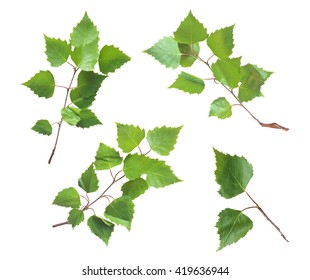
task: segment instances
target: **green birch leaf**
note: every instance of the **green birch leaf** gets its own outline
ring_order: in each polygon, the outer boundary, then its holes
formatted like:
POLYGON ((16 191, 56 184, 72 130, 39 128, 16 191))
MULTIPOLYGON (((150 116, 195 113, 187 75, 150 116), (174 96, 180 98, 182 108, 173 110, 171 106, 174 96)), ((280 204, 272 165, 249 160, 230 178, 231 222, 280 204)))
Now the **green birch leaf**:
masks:
POLYGON ((111 169, 111 168, 121 164, 122 162, 122 158, 119 153, 115 149, 108 146, 102 143, 100 143, 99 147, 96 154, 95 161, 94 163, 97 170, 106 170, 111 169))
POLYGON ((203 24, 198 21, 193 15, 191 11, 190 11, 187 17, 183 20, 178 28, 174 33, 174 37, 177 42, 179 43, 183 43, 191 45, 198 42, 203 41, 207 38, 207 31, 203 24))
POLYGON ((145 193, 145 192, 149 187, 147 183, 144 179, 140 178, 136 178, 138 179, 127 181, 129 182, 124 183, 121 189, 123 193, 124 196, 128 196, 133 200, 141 195, 145 193))
POLYGON ((73 126, 77 125, 77 123, 81 120, 80 113, 81 110, 77 108, 71 107, 66 107, 61 110, 62 119, 70 125, 73 126))
POLYGON ((232 156, 231 155, 222 153, 214 148, 214 150, 216 161, 216 169, 215 173, 216 177, 216 181, 220 186, 219 194, 225 198, 232 198, 244 192, 249 182, 253 175, 253 170, 252 166, 244 157, 232 156))
POLYGON ((72 187, 64 189, 58 193, 53 202, 54 205, 62 206, 64 207, 79 208, 81 204, 79 193, 77 192, 75 188, 72 187))
POLYGON ((232 106, 224 97, 220 97, 212 102, 211 105, 210 109, 209 116, 215 116, 221 119, 229 118, 232 114, 232 106))
POLYGON ((109 240, 113 231, 114 231, 114 224, 106 220, 101 218, 94 215, 88 219, 88 220, 87 224, 93 234, 94 234, 98 237, 107 245, 108 245, 109 240))
POLYGON ((197 60, 197 56, 199 55, 200 49, 199 43, 196 43, 192 45, 184 44, 180 44, 179 42, 178 46, 181 53, 181 57, 180 64, 182 67, 188 67, 192 66, 195 61, 197 60))
POLYGON ((241 84, 239 88, 239 90, 238 97, 241 102, 245 102, 250 101, 256 97, 262 96, 261 89, 265 82, 270 76, 273 73, 264 70, 255 65, 249 64, 246 65, 241 67, 241 84))
POLYGON ((94 41, 98 41, 99 32, 94 24, 89 17, 87 13, 85 13, 82 19, 74 28, 71 34, 70 35, 70 41, 71 45, 75 47, 84 46, 94 41))
POLYGON ((118 48, 111 45, 105 45, 101 50, 99 56, 99 61, 98 59, 100 71, 105 74, 112 73, 114 72, 121 67, 127 62, 130 61, 130 57, 128 56, 124 53, 118 48))
POLYGON ((88 128, 92 126, 99 125, 103 124, 100 121, 92 111, 88 109, 82 109, 79 114, 80 120, 76 125, 77 127, 84 128, 88 128))
POLYGON ((32 90, 39 97, 49 98, 53 96, 55 87, 55 82, 53 74, 49 71, 45 71, 41 71, 35 74, 31 79, 24 83, 22 84, 32 90))
POLYGON ((245 236, 248 232, 253 227, 253 223, 251 219, 238 210, 228 208, 221 211, 218 216, 219 216, 218 223, 217 221, 216 225, 220 239, 220 245, 218 251, 229 245, 233 244, 245 236))
POLYGON ((104 214, 104 216, 110 220, 111 221, 119 225, 121 225, 125 227, 129 230, 130 230, 134 212, 134 204, 130 197, 128 196, 122 196, 118 198, 113 200, 106 208, 104 214))
POLYGON ((132 154, 128 154, 124 161, 124 166, 123 170, 126 177, 130 180, 134 180, 140 177, 141 177, 141 175, 145 174, 151 169, 152 165, 152 159, 144 155, 132 154))
POLYGON ((78 183, 79 187, 81 187, 87 193, 89 193, 97 191, 99 187, 99 181, 97 177, 97 175, 94 169, 93 164, 91 164, 87 170, 81 175, 81 178, 79 178, 78 183))
POLYGON ((128 125, 117 123, 117 137, 118 147, 122 149, 124 153, 128 153, 138 146, 145 136, 145 131, 139 127, 138 126, 128 125))
POLYGON ((147 175, 146 180, 149 186, 152 186, 156 188, 164 187, 182 181, 177 177, 176 177, 171 169, 171 167, 167 165, 164 161, 161 161, 156 159, 152 159, 152 163, 151 168, 147 171, 147 175))
POLYGON ((171 37, 164 37, 164 38, 158 41, 157 43, 147 50, 143 51, 146 53, 154 57, 155 59, 168 68, 176 69, 176 68, 180 66, 181 53, 180 53, 178 45, 176 41, 171 37))
POLYGON ((78 225, 82 222, 84 221, 84 212, 82 210, 76 209, 72 209, 69 213, 69 215, 67 219, 68 221, 72 226, 72 228, 76 227, 78 225))
POLYGON ((57 39, 48 37, 49 36, 44 35, 45 38, 46 50, 45 52, 47 56, 47 59, 53 67, 58 67, 65 63, 68 59, 69 56, 71 52, 71 45, 69 44, 64 40, 57 39))
POLYGON ((207 38, 207 43, 209 47, 216 56, 221 59, 228 59, 231 54, 232 54, 234 45, 233 34, 234 25, 221 29, 217 30, 209 35, 208 40, 207 38))
POLYGON ((96 94, 85 97, 81 96, 78 92, 75 92, 71 91, 70 96, 70 98, 73 104, 74 104, 81 109, 85 109, 90 107, 92 105, 96 98, 96 94))
POLYGON ((38 120, 34 126, 32 127, 32 131, 33 130, 39 133, 44 135, 48 135, 48 136, 52 134, 52 127, 48 120, 38 120))
POLYGON ((233 58, 231 59, 227 59, 223 60, 219 59, 214 63, 212 64, 211 69, 216 80, 232 89, 237 88, 241 79, 240 70, 241 58, 233 58))
POLYGON ((198 94, 199 94, 204 90, 205 84, 203 80, 197 77, 187 73, 183 72, 181 72, 176 80, 169 88, 175 88, 191 94, 197 93, 198 94))
POLYGON ((147 132, 147 140, 149 144, 151 149, 160 155, 166 156, 170 154, 170 153, 174 148, 175 144, 176 144, 179 133, 182 127, 167 127, 163 126, 165 127, 156 128, 147 132))
POLYGON ((93 71, 96 64, 98 60, 99 53, 99 49, 98 45, 99 39, 88 44, 79 46, 80 47, 75 47, 71 54, 71 57, 73 61, 76 65, 77 67, 85 71, 93 71))

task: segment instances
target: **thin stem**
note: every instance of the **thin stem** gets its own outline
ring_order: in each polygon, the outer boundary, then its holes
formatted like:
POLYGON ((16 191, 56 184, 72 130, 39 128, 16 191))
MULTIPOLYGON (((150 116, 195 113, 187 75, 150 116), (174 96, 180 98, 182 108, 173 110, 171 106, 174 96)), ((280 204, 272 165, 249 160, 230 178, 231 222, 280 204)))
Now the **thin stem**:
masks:
MULTIPOLYGON (((275 228, 281 235, 285 241, 289 242, 278 226, 272 221, 264 211, 258 204, 249 194, 250 193, 245 192, 250 199, 256 206, 253 207, 256 207, 263 215, 275 228)), ((254 208, 252 207, 247 207, 249 208, 245 208, 243 211, 250 208, 254 208)))
MULTIPOLYGON (((63 120, 62 117, 58 124, 58 129, 54 146, 48 161, 48 164, 51 164, 51 162, 55 153, 57 146, 59 138, 61 128, 63 120)), ((76 74, 78 70, 78 68, 74 67, 74 71, 69 85, 66 89, 66 95, 64 104, 63 108, 65 108, 67 106, 67 102, 70 90, 76 74)))
POLYGON ((70 223, 67 221, 65 222, 59 223, 52 226, 53 228, 65 225, 68 225, 70 223))
POLYGON ((139 145, 138 148, 138 149, 141 155, 143 155, 143 153, 139 145))
MULTIPOLYGON (((264 123, 262 122, 251 113, 247 108, 239 99, 235 94, 232 89, 228 88, 225 84, 221 83, 220 83, 237 101, 239 105, 243 107, 243 108, 257 123, 263 127, 267 127, 277 129, 281 129, 285 131, 288 131, 289 129, 276 123, 264 123)), ((197 55, 196 54, 196 58, 200 61, 207 65, 207 66, 211 71, 211 67, 209 63, 210 59, 214 56, 213 55, 206 61, 197 55)))

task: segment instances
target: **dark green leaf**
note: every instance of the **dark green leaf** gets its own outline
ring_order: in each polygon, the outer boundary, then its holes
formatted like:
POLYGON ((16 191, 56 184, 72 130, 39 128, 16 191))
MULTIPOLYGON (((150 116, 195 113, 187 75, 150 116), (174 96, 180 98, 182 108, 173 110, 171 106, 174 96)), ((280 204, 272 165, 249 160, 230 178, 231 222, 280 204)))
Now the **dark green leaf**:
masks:
POLYGON ((88 220, 87 224, 89 227, 92 233, 96 235, 98 237, 107 245, 108 245, 109 240, 114 229, 114 224, 106 220, 101 218, 94 215, 93 214, 88 220))
POLYGON ((82 210, 76 209, 72 209, 69 213, 68 219, 67 219, 70 224, 71 224, 73 228, 78 225, 82 222, 84 221, 84 212, 82 210))
POLYGON ((71 52, 71 57, 73 61, 76 65, 79 68, 85 71, 93 71, 94 67, 96 64, 98 60, 99 52, 98 44, 98 40, 96 40, 86 45, 82 45, 78 47, 75 47, 72 53, 71 52))
POLYGON ((81 120, 80 116, 80 112, 81 110, 77 108, 71 107, 66 107, 61 110, 62 119, 70 125, 74 126, 81 120))
POLYGON ((215 55, 221 59, 228 59, 229 57, 232 53, 234 45, 233 34, 234 25, 221 29, 217 30, 209 35, 208 40, 207 38, 207 43, 209 47, 215 55))
POLYGON ((110 169, 115 166, 120 165, 122 162, 122 158, 119 153, 115 149, 108 146, 102 143, 100 143, 99 147, 96 154, 95 161, 94 163, 97 170, 105 170, 110 169))
POLYGON ((228 208, 223 210, 219 213, 219 219, 216 225, 220 239, 220 245, 218 250, 224 249, 223 248, 236 242, 245 236, 248 232, 253 227, 253 223, 250 218, 245 215, 240 211, 228 208))
POLYGON ((169 155, 172 150, 173 150, 175 145, 177 141, 178 135, 182 127, 167 127, 163 126, 165 127, 156 128, 147 132, 147 140, 149 144, 151 149, 157 153, 164 156, 169 155))
POLYGON ((165 37, 159 41, 153 46, 149 49, 144 51, 146 53, 152 56, 162 64, 168 68, 176 69, 180 64, 181 54, 179 50, 177 42, 171 37, 165 37))
POLYGON ((71 52, 71 45, 69 44, 65 41, 58 39, 52 38, 45 36, 44 35, 45 39, 46 47, 46 51, 47 59, 53 67, 58 67, 65 63, 68 59, 69 56, 71 52))
POLYGON ((99 32, 94 24, 88 16, 86 12, 81 21, 74 27, 73 31, 70 35, 70 40, 71 44, 75 47, 84 46, 94 41, 98 41, 99 32))
POLYGON ((233 89, 234 88, 238 87, 238 85, 241 79, 240 73, 240 69, 241 59, 239 58, 234 58, 230 59, 227 59, 223 60, 219 59, 214 63, 212 64, 211 69, 214 75, 215 79, 219 81, 221 83, 233 89))
POLYGON ((53 75, 50 71, 46 70, 48 71, 41 71, 34 75, 31 79, 24 83, 22 84, 25 86, 31 89, 34 93, 40 97, 49 98, 53 96, 55 87, 55 81, 53 75))
POLYGON ((130 61, 130 57, 123 53, 120 49, 115 47, 111 45, 106 45, 101 49, 98 62, 99 62, 99 67, 101 72, 105 74, 111 73, 123 66, 126 62, 130 61))
POLYGON ((191 94, 198 93, 198 94, 202 92, 204 89, 205 85, 203 80, 197 77, 187 73, 183 72, 181 72, 176 80, 169 88, 175 88, 191 94))
POLYGON ((88 109, 82 109, 79 114, 80 120, 76 125, 78 127, 84 128, 88 128, 95 125, 98 125, 103 124, 100 121, 92 111, 88 109))
POLYGON ((174 37, 177 42, 179 43, 183 43, 191 45, 198 42, 203 41, 207 38, 207 31, 203 24, 198 21, 193 15, 191 11, 190 11, 187 17, 183 20, 178 28, 174 33, 174 37))
POLYGON ((117 136, 118 146, 124 151, 122 152, 128 153, 138 146, 145 136, 145 131, 139 127, 138 126, 128 125, 117 123, 117 136))
POLYGON ((147 175, 146 180, 149 186, 152 186, 156 188, 164 187, 182 181, 177 177, 175 176, 170 166, 166 165, 167 164, 163 161, 152 159, 152 163, 151 168, 147 171, 147 175))
POLYGON ((265 81, 269 78, 272 73, 264 70, 255 65, 249 64, 246 65, 241 67, 241 84, 239 88, 239 91, 238 96, 240 101, 242 102, 246 102, 251 100, 255 98, 256 97, 262 96, 261 90, 261 86, 264 85, 265 81))
POLYGON ((230 103, 224 97, 220 97, 212 102, 211 105, 210 109, 209 116, 215 116, 221 119, 229 118, 232 114, 232 107, 230 103))
POLYGON ((93 164, 91 164, 87 170, 82 174, 80 179, 78 181, 78 185, 84 190, 88 193, 94 192, 98 190, 99 186, 99 182, 97 176, 97 175, 94 169, 93 164))
POLYGON ((52 134, 52 127, 48 120, 38 120, 34 126, 32 127, 32 131, 33 130, 39 133, 44 135, 48 135, 48 136, 52 134))
POLYGON ((228 154, 224 154, 219 151, 214 149, 216 160, 216 169, 215 173, 216 177, 216 181, 220 186, 219 194, 225 198, 231 198, 236 196, 244 192, 249 182, 253 175, 253 170, 252 166, 244 157, 232 156, 228 154))
POLYGON ((129 230, 130 230, 134 212, 134 204, 130 197, 128 196, 122 196, 112 201, 106 208, 104 214, 104 216, 113 222, 119 225, 121 225, 125 227, 129 230))
POLYGON ((64 189, 58 193, 54 201, 53 200, 53 204, 60 206, 67 207, 75 208, 79 208, 81 204, 79 195, 75 188, 71 187, 69 188, 64 189))
POLYGON ((145 192, 149 187, 147 183, 144 179, 140 178, 136 178, 138 179, 128 181, 123 185, 121 189, 124 195, 128 196, 133 200, 141 195, 145 193, 145 192))
POLYGON ((124 166, 123 170, 126 177, 130 180, 134 180, 138 178, 142 175, 147 173, 150 169, 152 166, 152 159, 144 155, 133 154, 129 154, 125 159, 124 162, 124 166))
POLYGON ((192 66, 195 61, 197 60, 197 56, 199 55, 200 49, 199 43, 196 43, 192 45, 182 44, 179 43, 178 46, 181 53, 181 58, 180 63, 182 67, 188 67, 192 66))

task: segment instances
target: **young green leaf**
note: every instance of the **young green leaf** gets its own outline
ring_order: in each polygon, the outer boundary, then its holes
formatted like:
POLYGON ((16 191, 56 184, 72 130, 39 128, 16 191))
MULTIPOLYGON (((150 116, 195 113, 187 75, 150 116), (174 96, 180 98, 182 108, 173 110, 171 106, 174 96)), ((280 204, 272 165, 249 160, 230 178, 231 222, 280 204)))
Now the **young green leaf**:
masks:
POLYGON ((145 192, 149 187, 147 183, 144 179, 140 178, 136 178, 138 179, 127 181, 129 182, 124 183, 121 189, 123 193, 124 196, 128 196, 133 200, 141 195, 145 193, 145 192))
POLYGON ((75 188, 72 187, 64 189, 58 193, 53 202, 54 205, 62 206, 64 207, 79 208, 81 204, 80 197, 78 193, 75 188))
POLYGON ((265 81, 269 78, 272 73, 264 70, 255 65, 249 64, 246 65, 241 67, 241 84, 239 88, 239 90, 238 97, 241 102, 245 102, 250 101, 256 97, 262 96, 261 90, 261 86, 264 85, 265 81))
POLYGON ((208 40, 207 38, 207 43, 209 47, 216 56, 221 59, 228 59, 229 57, 232 53, 234 45, 233 34, 234 25, 221 29, 217 30, 209 35, 208 40))
POLYGON ((53 74, 49 71, 45 71, 41 71, 37 73, 29 80, 27 82, 23 83, 23 85, 31 89, 34 93, 40 97, 49 98, 53 96, 55 87, 55 82, 53 74))
POLYGON ((181 57, 180 64, 182 67, 188 67, 192 66, 195 61, 197 60, 197 56, 199 55, 200 49, 199 43, 196 43, 192 45, 184 44, 179 43, 178 46, 181 53, 181 57))
POLYGON ((121 164, 122 162, 122 158, 119 153, 115 149, 108 146, 102 143, 100 143, 99 147, 96 154, 95 161, 94 163, 97 170, 106 170, 111 169, 111 168, 121 164))
POLYGON ((190 11, 187 17, 183 20, 178 28, 174 33, 174 37, 177 42, 179 43, 183 43, 191 45, 198 42, 203 41, 207 38, 207 31, 203 24, 198 21, 193 15, 191 11, 190 11))
POLYGON ((114 229, 114 224, 106 220, 101 218, 94 215, 93 214, 88 220, 87 224, 89 227, 92 233, 96 235, 98 237, 107 245, 108 245, 109 240, 114 229))
POLYGON ((237 88, 240 81, 241 80, 240 71, 241 58, 234 58, 230 59, 227 59, 223 60, 219 59, 214 63, 212 64, 211 69, 216 80, 232 89, 237 88))
POLYGON ((45 35, 46 51, 47 59, 53 67, 58 67, 65 63, 68 59, 69 56, 71 52, 71 45, 66 42, 66 41, 49 37, 45 35))
POLYGON ((72 229, 73 228, 78 225, 82 222, 84 221, 84 212, 82 210, 76 209, 72 209, 69 213, 68 220, 67 218, 68 222, 72 225, 72 229))
POLYGON ((153 46, 147 50, 143 51, 146 53, 154 57, 155 59, 168 68, 176 69, 176 68, 180 66, 181 53, 180 53, 178 45, 176 41, 171 37, 164 37, 164 38, 160 40, 153 46))
POLYGON ((103 124, 100 121, 92 111, 88 109, 82 109, 79 114, 80 120, 76 125, 77 127, 84 128, 88 128, 95 125, 98 125, 103 124))
POLYGON ((156 128, 147 132, 147 140, 149 144, 151 149, 160 155, 166 156, 170 154, 170 153, 174 148, 175 145, 177 141, 178 135, 182 127, 167 127, 163 126, 165 127, 156 128))
POLYGON ((161 161, 156 159, 152 159, 152 163, 151 168, 147 171, 147 175, 146 180, 149 186, 152 186, 156 188, 164 187, 178 182, 182 182, 181 181, 178 177, 177 178, 171 169, 171 167, 167 165, 164 161, 161 161))
POLYGON ((209 116, 215 116, 221 119, 229 118, 232 114, 232 108, 231 104, 227 101, 225 97, 220 97, 212 102, 211 105, 210 109, 209 116))
POLYGON ((139 127, 138 126, 128 125, 117 123, 117 138, 118 146, 122 149, 124 153, 128 153, 138 146, 145 136, 145 131, 139 127))
POLYGON ((99 39, 82 46, 77 47, 76 46, 71 54, 71 57, 73 61, 76 65, 79 68, 85 71, 93 71, 96 64, 98 60, 99 53, 99 49, 98 44, 99 39))
POLYGON ((138 178, 142 175, 147 173, 150 169, 152 166, 152 159, 144 155, 132 154, 128 154, 124 161, 124 166, 123 170, 126 177, 130 180, 134 180, 138 178))
POLYGON ((123 53, 120 49, 115 47, 111 45, 105 45, 101 50, 99 56, 99 61, 98 59, 100 71, 105 74, 112 73, 116 70, 123 66, 126 62, 130 61, 130 57, 123 53))
POLYGON ((176 80, 169 88, 175 88, 191 94, 198 93, 196 94, 200 94, 204 89, 205 85, 203 80, 197 77, 187 73, 183 72, 181 72, 176 80))
POLYGON ((70 39, 71 45, 75 47, 84 46, 94 41, 98 40, 99 33, 96 27, 89 17, 87 13, 85 13, 82 19, 74 28, 71 34, 70 35, 70 39))
POLYGON ((32 131, 33 130, 39 133, 44 135, 48 135, 48 136, 52 134, 52 127, 48 120, 38 120, 34 126, 32 127, 32 131))
POLYGON ((77 108, 71 107, 66 107, 61 110, 62 119, 70 125, 73 126, 77 125, 77 123, 81 120, 80 113, 81 110, 77 108))
POLYGON ((216 169, 215 173, 216 177, 216 181, 220 186, 219 194, 225 198, 232 198, 244 192, 249 182, 253 175, 253 170, 252 166, 244 157, 232 156, 231 155, 222 153, 214 148, 214 150, 216 161, 216 169))
POLYGON ((219 219, 216 225, 220 239, 220 245, 218 250, 224 249, 223 248, 236 242, 245 236, 248 232, 253 227, 253 223, 251 219, 245 215, 240 211, 228 208, 223 210, 219 214, 219 219))
POLYGON ((106 208, 104 214, 104 216, 113 222, 119 225, 121 225, 125 227, 129 230, 130 230, 134 212, 134 204, 130 197, 128 196, 122 196, 118 198, 113 200, 106 208))
POLYGON ((87 170, 82 174, 80 179, 78 180, 78 184, 82 189, 88 193, 94 192, 98 190, 99 186, 99 181, 97 177, 97 175, 94 169, 93 164, 91 164, 87 170))

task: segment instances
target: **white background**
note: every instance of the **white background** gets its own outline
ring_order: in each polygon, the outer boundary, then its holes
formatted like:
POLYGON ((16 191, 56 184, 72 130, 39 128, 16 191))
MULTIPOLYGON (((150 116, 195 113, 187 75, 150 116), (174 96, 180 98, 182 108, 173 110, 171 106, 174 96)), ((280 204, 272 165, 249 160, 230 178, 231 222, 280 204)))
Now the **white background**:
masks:
MULTIPOLYGON (((207 0, 175 1, 109 1, 100 0, 32 1, 2 1, 0 5, 1 51, 1 188, 0 274, 2 279, 89 279, 81 273, 85 267, 133 268, 139 265, 144 268, 163 268, 174 270, 179 266, 229 266, 230 276, 217 276, 209 279, 306 279, 308 274, 309 234, 309 75, 309 15, 306 1, 211 1, 207 0), (115 122, 134 124, 149 129, 162 125, 173 126, 184 125, 175 150, 167 160, 183 182, 163 189, 152 189, 136 201, 135 215, 130 232, 121 227, 116 227, 108 247, 90 232, 85 223, 73 230, 68 225, 54 229, 50 225, 66 220, 67 210, 51 204, 57 192, 66 187, 75 186, 80 175, 92 161, 100 141, 117 148, 115 122), (274 72, 263 89, 264 97, 249 103, 248 108, 263 122, 277 122, 290 128, 289 132, 262 128, 240 108, 234 108, 233 117, 223 121, 208 116, 210 102, 221 95, 230 98, 221 87, 208 82, 202 95, 190 95, 167 87, 175 80, 180 70, 167 69, 142 51, 150 47, 164 36, 171 36, 190 9, 210 32, 235 23, 235 56, 242 56, 242 63, 253 63, 274 72), (84 130, 64 125, 52 165, 46 164, 56 136, 42 136, 30 130, 37 119, 46 118, 52 122, 59 120, 59 108, 63 105, 64 91, 58 88, 52 100, 39 99, 21 84, 40 70, 50 69, 55 75, 58 83, 68 84, 67 68, 52 69, 45 59, 43 34, 68 40, 72 28, 82 19, 85 10, 100 30, 101 44, 115 44, 133 59, 104 82, 93 109, 105 125, 84 130), (254 222, 254 228, 238 243, 216 252, 219 242, 215 227, 218 212, 225 207, 242 209, 252 204, 244 195, 229 201, 218 195, 214 176, 215 164, 212 146, 226 153, 244 155, 254 166, 254 175, 247 190, 286 235, 290 242, 286 243, 277 232, 258 211, 250 210, 246 213, 254 222)), ((197 63, 190 73, 206 78, 210 75, 204 65, 197 63)), ((165 277, 149 277, 149 279, 203 279, 198 276, 183 277, 171 274, 165 277)), ((123 276, 107 277, 102 276, 96 279, 123 279, 123 276)), ((109 184, 108 177, 102 176, 101 185, 109 184)))

